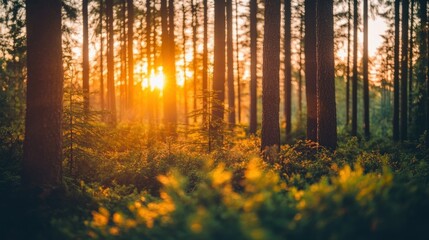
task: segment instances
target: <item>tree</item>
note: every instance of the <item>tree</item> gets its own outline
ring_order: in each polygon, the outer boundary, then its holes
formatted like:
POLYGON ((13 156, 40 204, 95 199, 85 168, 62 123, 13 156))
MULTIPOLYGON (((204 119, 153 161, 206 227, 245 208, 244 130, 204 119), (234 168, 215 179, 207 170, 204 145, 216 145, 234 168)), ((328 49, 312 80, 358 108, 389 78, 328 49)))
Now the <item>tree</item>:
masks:
POLYGON ((213 83, 212 111, 211 116, 210 129, 213 139, 214 146, 217 147, 221 146, 223 142, 223 138, 221 134, 222 127, 224 114, 225 84, 225 0, 215 0, 215 9, 214 32, 214 60, 213 83))
POLYGON ((370 131, 369 108, 369 87, 368 64, 368 0, 363 0, 363 19, 364 23, 363 30, 364 28, 363 39, 363 84, 364 90, 363 88, 364 102, 364 129, 365 139, 369 139, 370 135, 370 131))
POLYGON ((419 55, 416 66, 417 83, 417 95, 420 96, 417 102, 417 113, 416 117, 415 124, 418 128, 417 130, 419 135, 423 134, 426 128, 427 133, 426 134, 427 137, 426 142, 429 147, 429 102, 427 103, 425 102, 429 100, 428 96, 429 90, 425 86, 429 87, 429 83, 427 84, 426 74, 428 70, 428 33, 427 28, 425 28, 427 21, 427 1, 423 0, 419 0, 419 6, 418 15, 420 20, 420 24, 417 35, 417 42, 419 51, 419 55))
MULTIPOLYGON (((194 0, 191 0, 192 20, 192 32, 193 62, 193 93, 194 91, 193 100, 193 111, 196 112, 197 110, 197 67, 198 69, 197 62, 197 38, 198 18, 197 13, 198 3, 194 3, 194 0)), ((194 123, 198 122, 197 121, 197 114, 194 114, 194 123)))
POLYGON ((292 39, 291 32, 291 0, 284 0, 284 51, 285 57, 284 62, 285 66, 284 73, 284 111, 286 126, 285 132, 286 134, 286 139, 289 137, 291 130, 292 99, 292 76, 291 53, 291 37, 292 39))
POLYGON ((104 6, 103 1, 105 0, 100 0, 99 2, 100 12, 99 10, 100 26, 100 100, 101 110, 103 110, 105 109, 104 88, 104 59, 103 61, 104 47, 103 28, 103 16, 104 6))
POLYGON ((347 0, 348 9, 347 14, 347 53, 346 74, 346 125, 348 126, 350 122, 350 56, 351 28, 351 22, 352 18, 351 9, 351 0, 347 0))
POLYGON ((352 92, 352 136, 356 136, 357 134, 357 96, 358 76, 357 65, 358 37, 358 1, 354 0, 353 9, 353 42, 353 65, 352 92))
POLYGON ((316 142, 317 140, 317 99, 316 78, 317 74, 316 55, 316 20, 314 16, 316 15, 316 1, 310 0, 305 0, 305 34, 304 38, 305 66, 306 90, 307 112, 307 139, 316 142))
POLYGON ((235 19, 236 47, 236 59, 237 79, 237 107, 238 123, 241 123, 241 82, 240 73, 239 54, 239 42, 238 14, 238 4, 239 0, 235 0, 235 19))
POLYGON ((250 105, 249 130, 250 134, 255 134, 257 127, 257 9, 258 11, 257 4, 257 0, 250 0, 250 47, 251 57, 250 55, 251 61, 250 70, 251 74, 250 91, 250 105))
POLYGON ((63 89, 63 76, 62 53, 61 4, 61 0, 27 0, 26 5, 27 35, 27 104, 25 122, 24 155, 22 165, 22 178, 23 184, 29 187, 44 188, 56 187, 60 186, 62 179, 62 111, 63 89))
POLYGON ((134 38, 134 5, 133 0, 127 0, 127 4, 128 20, 127 25, 128 23, 127 29, 128 27, 128 36, 127 38, 128 42, 127 46, 128 54, 128 108, 132 109, 134 101, 134 46, 133 42, 134 38))
POLYGON ((88 39, 88 0, 83 0, 82 3, 83 28, 83 45, 82 54, 83 58, 82 67, 83 92, 83 96, 84 100, 83 106, 85 115, 88 115, 89 111, 89 60, 88 39))
POLYGON ((203 54, 203 64, 202 75, 203 73, 202 80, 202 84, 203 106, 203 125, 206 126, 207 122, 208 100, 207 102, 208 86, 208 11, 207 0, 203 0, 203 54))
POLYGON ((107 52, 107 95, 109 115, 109 123, 112 125, 116 125, 116 96, 115 92, 114 73, 114 46, 113 15, 113 0, 106 0, 106 6, 107 28, 107 41, 108 45, 107 52))
POLYGON ((226 11, 227 33, 227 70, 228 92, 228 123, 232 128, 235 124, 235 98, 234 77, 234 70, 233 47, 233 39, 232 34, 233 36, 232 19, 232 0, 226 0, 226 11))
POLYGON ((317 53, 317 87, 318 109, 318 143, 331 149, 336 149, 337 140, 336 119, 335 85, 334 45, 333 14, 333 0, 326 0, 324 1, 318 0, 317 5, 317 10, 316 19, 317 17, 316 33, 317 45, 316 43, 317 53))
POLYGON ((408 32, 409 10, 409 0, 402 0, 402 44, 401 51, 402 49, 401 63, 401 141, 407 140, 407 128, 408 120, 407 116, 408 112, 408 108, 407 101, 408 101, 407 92, 408 65, 408 32))
POLYGON ((265 0, 264 25, 263 61, 262 112, 262 125, 261 150, 265 150, 267 147, 280 146, 279 112, 279 68, 280 62, 279 58, 280 52, 280 0, 265 0))
POLYGON ((395 24, 394 22, 395 27, 394 42, 394 102, 393 125, 393 140, 398 142, 399 138, 399 41, 399 20, 400 22, 399 13, 400 9, 399 8, 399 1, 401 0, 394 0, 395 24))

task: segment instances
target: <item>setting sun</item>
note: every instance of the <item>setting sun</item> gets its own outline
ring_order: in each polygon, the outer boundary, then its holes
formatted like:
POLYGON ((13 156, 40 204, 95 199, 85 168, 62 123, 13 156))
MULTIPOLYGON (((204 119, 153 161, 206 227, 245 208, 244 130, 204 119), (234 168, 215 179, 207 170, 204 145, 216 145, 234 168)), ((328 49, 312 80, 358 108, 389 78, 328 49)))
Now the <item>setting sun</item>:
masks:
POLYGON ((147 88, 150 87, 150 90, 153 91, 156 89, 161 90, 164 88, 164 76, 162 66, 158 67, 156 74, 154 70, 153 69, 148 80, 146 77, 145 80, 144 78, 141 85, 143 90, 147 88))

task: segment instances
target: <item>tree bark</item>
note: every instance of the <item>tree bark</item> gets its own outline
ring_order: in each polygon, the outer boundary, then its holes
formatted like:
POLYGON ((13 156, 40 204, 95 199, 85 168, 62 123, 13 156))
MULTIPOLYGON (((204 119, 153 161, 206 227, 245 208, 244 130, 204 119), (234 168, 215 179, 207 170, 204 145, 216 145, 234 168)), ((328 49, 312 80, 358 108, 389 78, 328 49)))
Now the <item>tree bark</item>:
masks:
POLYGON ((228 121, 229 127, 234 127, 235 123, 235 99, 234 76, 234 69, 233 46, 233 40, 232 10, 232 0, 226 0, 226 11, 227 33, 227 71, 228 93, 228 121))
POLYGON ((319 144, 331 149, 335 149, 337 144, 336 115, 335 86, 334 44, 333 13, 333 0, 318 0, 317 5, 317 25, 316 29, 317 41, 317 85, 318 107, 318 140, 319 144))
POLYGON ((208 110, 208 93, 209 95, 208 88, 208 11, 207 0, 203 0, 203 33, 203 64, 202 75, 203 73, 202 80, 202 85, 203 107, 203 124, 205 128, 207 126, 208 110))
POLYGON ((291 0, 284 0, 284 58, 284 62, 285 66, 284 73, 284 112, 285 122, 286 126, 285 127, 286 139, 288 139, 291 131, 291 125, 292 103, 292 80, 291 49, 291 0))
POLYGON ((134 46, 133 42, 134 38, 134 5, 133 0, 127 0, 127 4, 128 20, 127 25, 128 23, 128 44, 127 48, 128 52, 128 108, 131 109, 133 108, 134 100, 134 46))
POLYGON ((409 9, 409 0, 402 0, 402 46, 401 51, 402 49, 401 64, 401 141, 405 141, 408 137, 408 120, 407 116, 408 112, 408 95, 407 91, 408 85, 407 86, 408 70, 408 31, 409 9))
POLYGON ((63 83, 61 11, 61 1, 57 0, 26 0, 26 17, 27 23, 26 27, 27 37, 27 91, 25 125, 24 152, 22 167, 22 181, 25 186, 45 189, 60 186, 62 179, 62 137, 63 83))
POLYGON ((109 123, 114 126, 116 125, 116 96, 115 91, 114 68, 114 42, 113 19, 113 0, 106 0, 106 6, 107 28, 107 36, 108 40, 107 57, 107 91, 108 99, 109 119, 109 123))
POLYGON ((400 132, 399 131, 399 42, 400 44, 399 35, 399 25, 400 21, 399 14, 400 9, 399 8, 399 1, 401 0, 395 0, 394 4, 395 18, 395 24, 394 57, 394 102, 393 125, 393 139, 394 141, 398 141, 400 132))
POLYGON ((257 124, 257 9, 258 11, 257 4, 257 0, 250 0, 250 43, 251 61, 250 70, 251 74, 250 91, 250 101, 249 134, 256 134, 257 124))
POLYGON ((358 65, 357 67, 358 48, 358 1, 354 0, 353 9, 354 7, 353 20, 353 65, 352 92, 352 130, 351 135, 353 136, 357 136, 357 98, 358 76, 358 65))
POLYGON ((363 0, 363 19, 364 23, 363 50, 363 84, 364 90, 363 88, 364 102, 364 130, 365 138, 368 140, 370 137, 370 132, 369 99, 369 87, 368 64, 368 0, 363 0))
POLYGON ((266 148, 275 146, 280 147, 279 109, 279 104, 280 100, 279 95, 279 69, 280 62, 279 58, 280 52, 280 0, 265 0, 264 38, 263 49, 263 78, 262 101, 262 129, 261 150, 265 150, 266 148))
POLYGON ((83 96, 83 103, 84 113, 86 117, 89 113, 89 61, 88 40, 88 0, 83 0, 82 3, 83 28, 83 47, 82 52, 83 60, 82 64, 83 96))
POLYGON ((317 140, 317 100, 316 77, 317 73, 316 56, 316 13, 316 1, 312 0, 305 0, 305 36, 304 40, 305 52, 305 67, 306 89, 307 113, 307 139, 316 142, 317 140))

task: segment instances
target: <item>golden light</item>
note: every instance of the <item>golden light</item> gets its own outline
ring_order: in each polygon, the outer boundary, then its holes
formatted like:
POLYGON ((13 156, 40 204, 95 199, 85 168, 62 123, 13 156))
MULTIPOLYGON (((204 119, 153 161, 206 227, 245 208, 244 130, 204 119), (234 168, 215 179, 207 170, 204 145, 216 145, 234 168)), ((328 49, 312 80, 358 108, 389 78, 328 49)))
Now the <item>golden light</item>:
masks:
POLYGON ((142 89, 146 89, 146 88, 150 87, 150 90, 153 91, 156 89, 161 90, 163 90, 164 86, 164 75, 162 69, 162 67, 158 67, 156 74, 155 71, 152 69, 149 79, 145 78, 142 81, 141 85, 142 89))

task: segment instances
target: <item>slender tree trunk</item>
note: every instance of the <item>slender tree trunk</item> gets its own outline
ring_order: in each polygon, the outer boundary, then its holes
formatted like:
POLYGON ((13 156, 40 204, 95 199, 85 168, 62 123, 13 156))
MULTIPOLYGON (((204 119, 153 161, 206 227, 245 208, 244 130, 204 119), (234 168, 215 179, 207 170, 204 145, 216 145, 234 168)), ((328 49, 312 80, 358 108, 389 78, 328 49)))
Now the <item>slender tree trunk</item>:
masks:
POLYGON ((394 141, 398 141, 400 132, 399 131, 399 45, 400 41, 399 32, 399 25, 400 21, 399 12, 400 12, 399 5, 400 0, 395 0, 394 4, 395 12, 395 24, 394 57, 394 102, 393 125, 393 137, 394 141))
POLYGON ((409 0, 402 0, 402 46, 401 51, 402 49, 401 74, 401 141, 407 140, 408 133, 408 125, 407 127, 408 120, 407 116, 408 112, 408 108, 407 103, 408 99, 407 94, 408 87, 407 83, 408 71, 408 31, 409 9, 409 0))
MULTIPOLYGON (((147 96, 148 94, 147 102, 148 102, 147 106, 149 125, 153 125, 154 121, 154 107, 152 94, 150 90, 150 77, 151 75, 154 71, 152 55, 153 54, 152 49, 152 17, 151 0, 146 0, 146 42, 147 64, 147 79, 148 83, 147 96)), ((155 45, 155 41, 153 44, 155 45)))
POLYGON ((238 1, 240 0, 235 0, 235 19, 236 47, 236 59, 237 79, 237 107, 238 123, 241 123, 241 82, 240 73, 239 54, 239 46, 238 19, 238 1))
POLYGON ((370 132, 369 99, 369 87, 368 64, 368 0, 363 0, 363 13, 364 28, 363 45, 363 83, 364 87, 363 91, 364 99, 364 130, 365 138, 368 139, 370 138, 370 132))
POLYGON ((279 74, 280 62, 279 58, 280 52, 280 0, 265 0, 264 38, 263 49, 263 78, 262 101, 262 127, 261 150, 264 150, 268 147, 277 146, 279 149, 280 143, 279 112, 279 74))
POLYGON ((166 83, 164 87, 164 116, 166 121, 167 133, 171 136, 175 136, 176 134, 177 113, 176 100, 176 82, 175 49, 175 44, 174 21, 175 15, 174 2, 173 0, 169 0, 168 11, 168 30, 167 43, 168 57, 167 61, 168 66, 166 78, 166 83))
POLYGON ((109 119, 109 123, 116 126, 116 99, 114 77, 114 43, 113 20, 113 0, 106 0, 106 6, 107 28, 108 47, 107 52, 107 91, 108 99, 109 119))
POLYGON ((250 43, 251 61, 250 70, 251 74, 250 91, 250 117, 249 130, 250 134, 255 134, 257 127, 257 9, 258 11, 257 4, 257 0, 250 0, 250 43))
POLYGON ((192 31, 193 33, 192 37, 193 43, 193 89, 194 93, 193 100, 194 122, 195 124, 197 121, 197 115, 195 114, 197 110, 197 55, 198 57, 197 48, 197 27, 198 23, 197 10, 198 3, 194 3, 194 0, 191 0, 192 12, 192 31))
POLYGON ((120 104, 119 110, 120 108, 119 118, 121 119, 123 117, 125 108, 126 108, 127 93, 126 88, 127 90, 126 84, 127 86, 127 55, 126 57, 127 49, 127 43, 126 36, 127 38, 126 29, 126 0, 121 0, 120 19, 120 40, 119 38, 120 44, 120 82, 119 80, 120 86, 119 85, 120 95, 120 99, 119 106, 120 104))
POLYGON ((233 35, 232 12, 232 0, 226 0, 226 11, 227 33, 227 70, 228 92, 228 123, 230 127, 234 127, 235 123, 235 99, 234 76, 234 70, 233 47, 233 35))
POLYGON ((353 20, 353 65, 352 94, 352 136, 357 136, 357 97, 358 77, 358 70, 357 61, 358 53, 357 55, 358 49, 358 1, 354 0, 353 9, 354 7, 353 20))
POLYGON ((317 34, 317 82, 318 108, 318 141, 321 145, 335 150, 337 143, 336 116, 335 87, 335 77, 334 54, 334 40, 333 17, 333 0, 318 0, 317 5, 317 12, 316 16, 317 20, 317 25, 316 30, 317 34))
POLYGON ((82 64, 83 96, 84 101, 83 103, 84 113, 86 117, 89 113, 89 61, 88 40, 88 0, 83 0, 82 3, 83 28, 83 47, 82 52, 83 60, 82 64))
POLYGON ((302 125, 303 116, 302 111, 303 106, 302 101, 302 73, 303 69, 302 58, 303 50, 304 28, 304 16, 302 12, 302 10, 300 10, 300 27, 299 32, 300 30, 299 37, 300 41, 299 50, 299 56, 298 61, 299 66, 298 75, 298 129, 301 129, 302 125))
POLYGON ((351 23, 352 19, 351 8, 351 0, 347 0, 348 7, 347 28, 347 53, 346 74, 346 125, 347 127, 350 123, 350 61, 351 41, 351 23))
POLYGON ((284 62, 285 66, 284 73, 284 102, 285 100, 284 109, 284 114, 286 126, 285 127, 286 139, 288 139, 291 131, 291 125, 292 103, 292 80, 291 49, 291 0, 284 0, 284 58, 284 62))
POLYGON ((62 179, 62 140, 63 78, 61 26, 61 1, 57 0, 38 0, 40 1, 26 0, 26 7, 27 58, 27 91, 25 125, 25 131, 22 168, 22 181, 25 187, 44 189, 48 191, 61 185, 62 179))
POLYGON ((105 102, 104 98, 105 93, 104 92, 105 89, 104 84, 104 61, 103 57, 104 49, 103 28, 103 15, 104 7, 103 0, 100 0, 100 10, 99 14, 100 20, 100 98, 101 110, 103 111, 105 108, 105 102))
MULTIPOLYGON (((188 98, 187 91, 188 87, 187 78, 187 73, 186 48, 186 36, 185 32, 186 24, 186 14, 185 5, 186 4, 182 3, 182 11, 183 15, 182 22, 182 35, 183 41, 182 45, 183 49, 182 48, 183 54, 183 59, 184 65, 183 72, 184 82, 183 86, 184 96, 184 107, 185 123, 186 127, 189 123, 188 118, 188 98)), ((202 111, 205 111, 205 107, 204 110, 202 111)))
POLYGON ((316 142, 317 140, 317 97, 316 78, 317 74, 316 55, 316 17, 316 1, 312 0, 305 0, 305 36, 304 40, 305 52, 305 66, 306 88, 307 112, 307 139, 316 142))
POLYGON ((205 127, 207 126, 208 110, 208 77, 208 11, 207 0, 203 0, 203 33, 203 64, 202 75, 203 73, 202 80, 202 88, 203 108, 203 126, 205 127))
POLYGON ((223 137, 221 132, 223 125, 224 110, 225 88, 225 0, 215 0, 214 40, 214 65, 213 88, 212 109, 211 129, 210 131, 213 135, 213 141, 210 142, 216 147, 220 147, 223 143, 223 137))
POLYGON ((408 106, 409 110, 408 119, 408 124, 412 125, 411 124, 413 119, 413 112, 414 108, 413 101, 413 55, 414 41, 413 37, 414 25, 414 0, 411 0, 411 6, 410 27, 410 31, 409 29, 410 34, 409 53, 409 75, 408 80, 409 78, 408 87, 408 94, 409 92, 408 99, 408 106))
POLYGON ((128 55, 128 106, 131 110, 133 108, 134 100, 134 46, 133 42, 134 38, 134 5, 133 0, 127 0, 128 22, 128 55))

